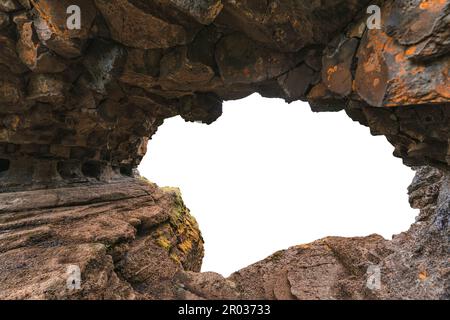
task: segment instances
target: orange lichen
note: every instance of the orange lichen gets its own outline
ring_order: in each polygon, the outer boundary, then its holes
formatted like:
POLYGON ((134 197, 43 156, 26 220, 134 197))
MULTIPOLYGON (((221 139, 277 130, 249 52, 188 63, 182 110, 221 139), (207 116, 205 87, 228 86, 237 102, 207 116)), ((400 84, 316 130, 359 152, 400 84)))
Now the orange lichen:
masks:
POLYGON ((416 51, 416 46, 414 46, 410 47, 409 49, 407 49, 405 53, 407 54, 405 55, 413 55, 416 51))
POLYGON ((427 10, 436 12, 446 5, 447 1, 445 0, 422 0, 422 1, 419 6, 419 8, 423 10, 427 10))
POLYGON ((31 2, 36 10, 39 14, 40 18, 45 21, 48 27, 52 32, 53 33, 62 35, 63 33, 61 29, 57 26, 53 23, 52 24, 51 16, 47 14, 50 10, 52 8, 43 8, 44 5, 45 7, 45 2, 44 4, 40 3, 35 0, 31 0, 31 2))
POLYGON ((429 9, 430 5, 430 1, 428 0, 423 0, 420 4, 420 6, 419 4, 420 9, 425 10, 429 9))
POLYGON ((401 53, 397 53, 399 54, 395 55, 395 59, 396 63, 399 63, 403 61, 404 59, 404 55, 401 53))
POLYGON ((423 281, 427 279, 428 277, 428 275, 426 271, 424 270, 418 273, 420 274, 418 276, 419 280, 423 281))
POLYGON ((334 67, 330 67, 327 71, 327 80, 330 81, 333 74, 337 72, 338 70, 338 66, 332 66, 334 67))

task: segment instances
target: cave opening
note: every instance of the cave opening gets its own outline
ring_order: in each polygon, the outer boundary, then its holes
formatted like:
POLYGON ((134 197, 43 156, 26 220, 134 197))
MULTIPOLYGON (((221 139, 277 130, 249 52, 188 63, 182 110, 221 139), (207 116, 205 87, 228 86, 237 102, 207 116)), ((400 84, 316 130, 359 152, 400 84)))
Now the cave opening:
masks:
POLYGON ((78 161, 59 161, 57 164, 57 170, 60 176, 64 179, 73 179, 78 177, 82 174, 79 172, 80 168, 78 161))
POLYGON ((186 204, 198 221, 205 240, 205 256, 202 271, 215 271, 225 275, 262 259, 276 251, 331 235, 340 236, 364 236, 376 233, 388 238, 408 229, 413 222, 417 212, 409 207, 406 189, 415 173, 392 155, 393 147, 382 137, 372 137, 368 129, 350 120, 345 113, 312 113, 307 104, 300 102, 288 104, 278 99, 267 99, 255 94, 245 99, 225 103, 223 116, 210 126, 194 123, 186 123, 179 117, 168 119, 151 141, 146 155, 139 168, 140 174, 161 186, 179 186, 186 204))
POLYGON ((2 173, 8 171, 10 167, 10 160, 6 159, 0 159, 0 173, 2 173))
POLYGON ((104 164, 101 163, 96 161, 87 161, 82 165, 81 169, 83 174, 88 177, 98 179, 100 178, 103 170, 104 164))

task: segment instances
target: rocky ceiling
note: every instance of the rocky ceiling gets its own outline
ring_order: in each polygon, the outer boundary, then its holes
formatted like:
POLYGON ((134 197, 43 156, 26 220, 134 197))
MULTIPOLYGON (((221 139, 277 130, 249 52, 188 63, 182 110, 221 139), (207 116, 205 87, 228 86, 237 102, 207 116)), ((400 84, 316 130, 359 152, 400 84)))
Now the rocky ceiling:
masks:
MULTIPOLYGON (((450 0, 379 1, 361 0, 325 0, 319 1, 269 0, 0 0, 0 192, 0 236, 4 239, 0 252, 11 256, 1 270, 15 270, 10 261, 24 262, 12 252, 38 241, 39 245, 28 253, 44 260, 49 256, 71 256, 65 247, 55 247, 55 243, 85 246, 70 259, 99 258, 109 277, 100 291, 128 280, 121 297, 173 297, 170 285, 157 289, 128 273, 141 265, 123 261, 123 253, 132 251, 144 261, 151 255, 144 243, 150 239, 169 249, 172 260, 182 264, 185 271, 198 271, 202 249, 195 223, 179 214, 174 217, 169 212, 180 203, 153 187, 144 187, 134 179, 135 169, 145 153, 148 140, 167 117, 181 115, 185 120, 212 123, 221 115, 222 101, 242 98, 256 92, 263 96, 283 98, 288 102, 299 100, 308 101, 313 111, 345 111, 351 118, 370 128, 372 134, 385 136, 395 147, 394 155, 403 159, 407 166, 433 166, 417 178, 423 185, 434 186, 428 194, 422 193, 428 229, 436 219, 448 219, 448 205, 446 176, 450 165, 450 0), (99 202, 115 212, 114 217, 98 219, 76 239, 64 233, 65 222, 98 212, 89 206, 99 202), (381 29, 370 29, 366 26, 368 5, 381 6, 381 29), (68 7, 75 4, 81 9, 80 28, 68 28, 68 7), (149 207, 129 203, 134 191, 139 200, 153 194, 149 207), (111 230, 100 241, 89 238, 109 225, 111 230), (116 249, 112 254, 93 244, 104 241, 116 249), (120 216, 116 201, 122 201, 128 217, 120 216), (122 194, 111 189, 114 182, 127 189, 122 194), (66 207, 76 211, 69 215, 54 208, 66 207), (69 195, 67 199, 58 191, 61 186, 69 195), (149 226, 160 225, 165 220, 163 231, 149 226), (39 219, 52 213, 54 218, 39 219), (54 190, 42 193, 43 188, 54 190)), ((235 296, 244 297, 244 290, 234 292, 239 283, 249 285, 245 277, 226 281, 211 275, 198 280, 201 274, 182 275, 183 286, 192 285, 187 297, 235 296), (216 293, 195 291, 199 281, 222 283, 224 292, 216 293)), ((427 252, 433 270, 441 273, 433 278, 433 284, 443 282, 429 297, 449 297, 444 254, 448 248, 448 224, 430 233, 420 230, 442 244, 440 253, 427 252)), ((265 297, 302 297, 303 276, 299 278, 277 275, 268 286, 280 280, 282 284, 268 293, 265 297)), ((29 278, 28 291, 18 291, 8 272, 0 273, 5 279, 6 297, 61 297, 68 293, 54 292, 54 296, 39 291, 36 278, 29 278)), ((361 270, 352 269, 353 261, 340 259, 345 252, 330 243, 318 243, 314 250, 332 247, 335 268, 332 274, 361 276, 361 270)), ((392 251, 399 255, 408 245, 392 246, 377 238, 349 240, 372 252, 367 246, 394 247, 378 252, 378 262, 389 256, 392 270, 392 251)), ((379 297, 422 296, 397 279, 393 288, 379 297)), ((314 298, 328 297, 325 289, 337 285, 334 278, 317 286, 314 298)), ((364 291, 350 286, 349 297, 364 297, 364 291)), ((295 258, 289 253, 279 259, 289 265, 295 258)), ((91 291, 79 297, 100 297, 100 293, 91 291)), ((46 276, 62 266, 50 264, 46 276)), ((429 279, 427 271, 419 271, 423 279, 429 279)), ((346 298, 344 289, 336 296, 346 298)), ((404 276, 416 279, 412 271, 404 276)), ((357 259, 371 260, 365 254, 357 259)), ((256 291, 251 291, 247 297, 255 297, 256 291)), ((180 270, 172 265, 168 270, 180 270)))
POLYGON ((373 134, 384 134, 395 147, 395 155, 403 158, 408 165, 432 164, 449 168, 449 104, 450 99, 448 1, 411 1, 406 3, 387 1, 382 8, 384 30, 369 30, 365 27, 367 0, 289 1, 152 0, 89 0, 71 1, 37 0, 25 1, 5 0, 1 2, 0 63, 0 158, 10 166, 1 187, 11 189, 28 185, 84 180, 88 177, 106 180, 117 172, 130 175, 145 153, 147 141, 167 117, 179 114, 188 121, 214 122, 220 115, 223 100, 242 98, 258 91, 262 96, 283 98, 288 102, 298 100, 309 101, 314 112, 344 110, 354 119, 370 127, 373 134), (81 29, 67 28, 67 8, 74 2, 81 8, 81 29))

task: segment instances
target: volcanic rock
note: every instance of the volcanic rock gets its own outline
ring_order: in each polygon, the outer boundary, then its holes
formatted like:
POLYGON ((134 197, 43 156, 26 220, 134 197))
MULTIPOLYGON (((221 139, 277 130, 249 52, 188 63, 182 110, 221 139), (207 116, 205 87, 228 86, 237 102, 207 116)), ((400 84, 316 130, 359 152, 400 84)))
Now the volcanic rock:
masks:
POLYGON ((450 1, 379 1, 335 0, 322 1, 258 0, 0 0, 0 256, 0 298, 85 299, 109 298, 126 299, 216 298, 325 299, 408 298, 449 299, 448 237, 450 146, 450 1), (147 143, 167 118, 179 115, 186 120, 211 124, 221 115, 223 101, 242 98, 254 93, 267 97, 308 101, 313 111, 319 112, 344 110, 352 119, 368 127, 373 135, 384 135, 395 148, 394 156, 402 158, 406 166, 421 167, 410 190, 412 206, 422 209, 419 220, 409 231, 388 241, 378 236, 346 239, 332 237, 282 251, 225 279, 214 273, 199 273, 203 249, 200 233, 194 219, 189 216, 176 191, 166 191, 138 179, 136 169, 146 152, 147 143), (366 27, 368 4, 378 4, 383 14, 379 30, 366 27), (68 291, 66 271, 70 266, 78 268, 83 280, 80 290, 68 291), (382 287, 374 290, 367 287, 368 269, 382 271, 382 287), (68 28, 69 5, 79 6, 81 28, 68 28))

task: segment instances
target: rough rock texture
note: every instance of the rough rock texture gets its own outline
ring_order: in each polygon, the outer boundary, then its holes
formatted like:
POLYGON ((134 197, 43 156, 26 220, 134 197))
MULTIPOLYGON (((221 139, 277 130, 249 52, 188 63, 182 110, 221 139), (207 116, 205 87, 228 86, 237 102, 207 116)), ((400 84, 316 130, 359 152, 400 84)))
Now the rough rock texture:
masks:
POLYGON ((172 279, 179 270, 200 271, 203 254, 203 241, 197 223, 183 204, 178 189, 160 189, 146 181, 130 180, 88 187, 76 187, 33 191, 24 193, 4 193, 0 195, 0 299, 139 299, 172 298, 172 279), (71 264, 80 267, 82 285, 81 290, 69 290, 66 285, 68 268, 71 264))
POLYGON ((407 165, 432 165, 449 168, 449 102, 450 98, 449 53, 450 1, 385 1, 382 7, 382 30, 368 30, 365 26, 367 1, 353 0, 306 1, 212 0, 185 1, 165 0, 98 0, 58 1, 48 0, 16 1, 1 1, 0 58, 0 130, 1 188, 6 191, 69 185, 93 179, 107 181, 114 175, 131 175, 145 153, 147 142, 166 118, 179 114, 189 121, 212 122, 220 116, 222 100, 242 98, 254 92, 270 97, 309 101, 314 111, 335 111, 344 109, 354 119, 370 127, 373 134, 384 134, 396 148, 395 155, 403 158, 407 165), (76 3, 81 9, 81 29, 68 30, 66 9, 76 3))
POLYGON ((329 237, 310 244, 293 247, 287 250, 278 252, 264 260, 233 274, 229 279, 236 283, 237 290, 246 299, 402 299, 450 299, 450 176, 430 167, 421 167, 418 171, 409 191, 411 205, 421 210, 417 220, 407 232, 394 236, 393 240, 388 241, 377 235, 360 238, 349 238, 329 237), (380 269, 380 287, 370 287, 370 271, 373 266, 380 269))
MULTIPOLYGON (((392 288, 376 292, 375 297, 448 297, 445 286, 429 288, 426 283, 446 283, 448 276, 442 264, 448 261, 447 239, 448 199, 445 193, 438 202, 412 201, 428 216, 441 222, 441 230, 427 217, 407 233, 388 243, 377 237, 358 239, 326 239, 310 245, 312 249, 291 249, 280 255, 284 267, 271 276, 271 266, 265 264, 267 282, 264 293, 261 288, 235 290, 247 276, 258 276, 250 269, 225 280, 213 274, 198 274, 201 252, 199 234, 192 219, 182 215, 165 226, 158 244, 172 253, 173 266, 164 268, 169 282, 179 278, 182 284, 176 291, 169 285, 156 285, 155 275, 138 263, 158 251, 149 250, 145 239, 160 234, 145 229, 143 234, 126 217, 155 204, 138 202, 144 192, 149 200, 164 192, 154 187, 144 187, 135 177, 135 170, 145 153, 147 142, 166 118, 179 115, 188 121, 214 122, 222 113, 222 101, 242 98, 256 92, 266 97, 278 97, 289 101, 308 100, 313 111, 344 111, 353 119, 370 128, 372 134, 385 136, 408 166, 430 166, 440 169, 444 177, 450 169, 450 0, 375 1, 347 0, 305 1, 279 0, 0 0, 0 193, 1 247, 4 255, 14 255, 0 260, 3 297, 70 297, 51 284, 63 271, 57 258, 83 262, 82 269, 103 274, 103 278, 95 277, 77 298, 104 298, 105 287, 116 286, 121 289, 106 292, 120 298, 172 298, 184 291, 188 297, 270 297, 324 298, 367 297, 372 295, 360 290, 363 277, 338 256, 346 256, 337 243, 348 243, 365 251, 377 251, 378 259, 362 254, 352 257, 362 263, 385 263, 384 268, 390 272, 392 288), (86 214, 112 206, 111 216, 98 215, 102 221, 72 223, 70 219, 82 204, 86 214), (140 256, 133 262, 115 262, 107 247, 109 242, 127 242, 126 256, 140 256), (304 265, 295 258, 300 256, 327 271, 328 277, 316 280, 301 272, 304 265), (380 5, 382 13, 381 29, 368 29, 366 9, 371 4, 380 5), (413 290, 411 268, 419 267, 414 255, 422 256, 430 271, 420 271, 420 286, 413 290), (67 8, 76 4, 81 10, 80 29, 69 28, 67 8), (179 238, 179 232, 193 238, 192 249, 179 238), (34 261, 33 273, 19 268, 28 261, 34 261), (74 227, 79 238, 67 234, 68 225, 74 227), (26 279, 23 291, 17 288, 21 277, 26 279), (55 219, 57 227, 43 218, 49 215, 55 219), (395 268, 397 261, 405 261, 405 268, 395 268), (347 287, 339 281, 348 276, 347 287), (36 271, 41 264, 49 266, 44 270, 36 271), (294 273, 287 267, 299 264, 294 273), (403 280, 394 279, 394 275, 405 275, 403 280), (438 203, 441 209, 427 208, 438 203), (22 272, 12 278, 9 272, 22 272), (307 292, 304 283, 314 288, 307 292)), ((159 207, 166 211, 181 206, 179 197, 159 207)), ((435 180, 426 180, 416 191, 434 187, 435 180)))
POLYGON ((185 207, 176 189, 160 189, 146 181, 132 180, 94 186, 28 191, 25 198, 19 192, 0 194, 0 299, 284 299, 450 299, 450 175, 429 167, 421 167, 409 190, 412 207, 422 209, 416 223, 407 231, 388 241, 377 235, 360 238, 329 237, 310 244, 296 246, 276 253, 264 260, 235 273, 227 279, 216 273, 199 273, 203 254, 203 243, 198 226, 185 207), (79 266, 81 273, 81 290, 73 290, 67 287, 68 267, 79 266), (370 268, 376 266, 380 271, 380 287, 368 286, 370 268))

